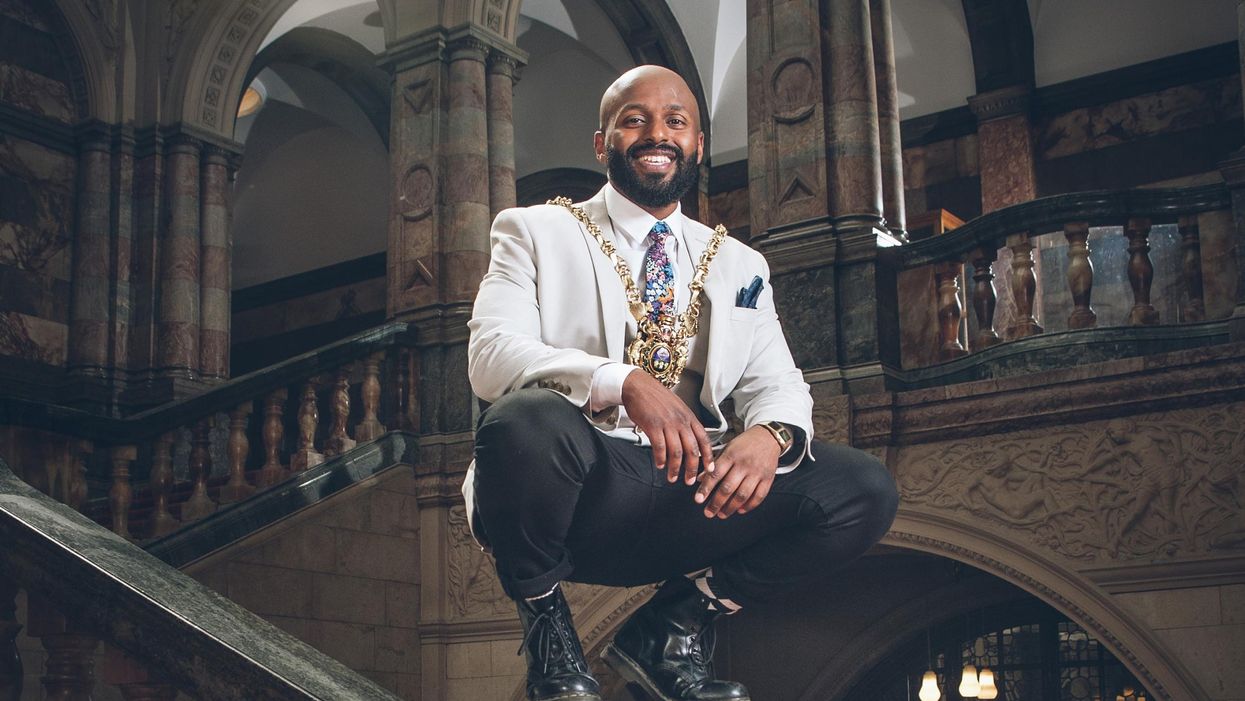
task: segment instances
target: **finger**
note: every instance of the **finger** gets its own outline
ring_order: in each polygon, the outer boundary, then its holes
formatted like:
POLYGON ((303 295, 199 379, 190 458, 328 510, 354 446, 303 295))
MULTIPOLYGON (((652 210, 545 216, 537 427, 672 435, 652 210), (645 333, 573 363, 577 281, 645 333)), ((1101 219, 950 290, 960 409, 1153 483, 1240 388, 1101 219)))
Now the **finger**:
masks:
POLYGON ((666 466, 666 452, 664 435, 659 431, 652 431, 654 432, 644 431, 650 438, 655 468, 659 470, 664 470, 666 466))
POLYGON ((730 462, 728 457, 725 461, 718 461, 721 463, 715 473, 702 472, 699 477, 700 484, 694 496, 694 501, 699 504, 706 502, 723 476, 729 472, 729 468, 730 462))
POLYGON ((666 428, 665 435, 666 457, 666 464, 667 478, 669 482, 673 483, 677 482, 679 473, 682 467, 683 455, 683 447, 682 440, 676 427, 666 428))
POLYGON ((717 515, 722 509, 738 488, 742 480, 742 476, 737 474, 731 474, 739 471, 733 469, 730 473, 726 474, 713 492, 706 510, 706 515, 711 517, 717 515))
POLYGON ((743 514, 753 510, 761 505, 772 488, 773 480, 763 480, 758 484, 756 489, 748 501, 736 513, 743 514))
POLYGON ((690 427, 685 427, 680 433, 684 450, 683 470, 685 485, 694 485, 699 470, 703 454, 693 431, 690 427))
POLYGON ((747 477, 740 485, 718 514, 718 518, 724 519, 734 515, 743 504, 747 502, 749 498, 755 491, 757 482, 757 478, 753 477, 747 477))
POLYGON ((699 421, 692 421, 692 427, 701 457, 701 463, 706 471, 711 472, 715 471, 713 448, 705 430, 699 421))

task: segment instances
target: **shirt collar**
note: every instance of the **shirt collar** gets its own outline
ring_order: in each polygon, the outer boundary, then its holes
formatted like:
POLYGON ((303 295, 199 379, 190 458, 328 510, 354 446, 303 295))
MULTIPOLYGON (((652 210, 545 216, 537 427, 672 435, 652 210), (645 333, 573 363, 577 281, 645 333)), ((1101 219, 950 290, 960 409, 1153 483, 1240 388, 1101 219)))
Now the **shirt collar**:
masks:
MULTIPOLYGON (((617 191, 612 183, 606 183, 604 190, 606 207, 615 231, 630 248, 646 247, 645 241, 652 226, 659 220, 617 191)), ((682 244, 682 216, 680 203, 669 217, 663 220, 668 226, 675 241, 682 244)))

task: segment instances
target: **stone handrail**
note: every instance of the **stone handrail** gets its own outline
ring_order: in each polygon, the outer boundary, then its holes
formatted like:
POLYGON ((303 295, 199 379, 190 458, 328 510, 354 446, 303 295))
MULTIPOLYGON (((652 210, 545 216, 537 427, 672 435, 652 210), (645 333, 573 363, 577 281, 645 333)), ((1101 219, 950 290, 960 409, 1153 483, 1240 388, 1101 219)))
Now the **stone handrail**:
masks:
MULTIPOLYGON (((121 651, 130 665, 147 671, 120 687, 125 698, 173 698, 168 690, 152 696, 155 687, 176 688, 198 699, 239 699, 295 701, 377 701, 396 697, 337 661, 272 626, 265 621, 23 482, 0 460, 0 591, 9 605, 16 588, 28 591, 28 627, 42 636, 50 654, 44 683, 56 698, 85 698, 89 691, 91 659, 100 640, 121 651)), ((16 653, 11 635, 0 636, 0 652, 9 661, 16 653)), ((0 605, 0 626, 6 633, 20 627, 0 605)))

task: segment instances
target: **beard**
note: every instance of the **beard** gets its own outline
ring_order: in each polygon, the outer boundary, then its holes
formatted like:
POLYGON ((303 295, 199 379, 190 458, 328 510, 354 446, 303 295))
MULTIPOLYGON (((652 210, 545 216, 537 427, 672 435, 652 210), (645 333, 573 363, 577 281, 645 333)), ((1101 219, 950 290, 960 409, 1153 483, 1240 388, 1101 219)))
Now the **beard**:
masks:
POLYGON ((679 201, 695 186, 699 175, 696 150, 687 155, 675 144, 657 145, 635 144, 623 153, 610 146, 606 147, 608 176, 610 181, 626 197, 642 207, 659 208, 679 201), (675 167, 672 175, 666 181, 662 175, 639 173, 632 164, 641 153, 663 152, 670 157, 675 167))

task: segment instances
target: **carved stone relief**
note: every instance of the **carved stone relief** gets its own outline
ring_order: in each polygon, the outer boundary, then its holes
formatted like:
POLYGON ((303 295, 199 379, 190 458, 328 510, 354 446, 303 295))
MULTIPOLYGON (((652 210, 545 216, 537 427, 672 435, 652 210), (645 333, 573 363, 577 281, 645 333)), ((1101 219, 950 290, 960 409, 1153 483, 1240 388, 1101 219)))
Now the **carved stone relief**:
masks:
POLYGON ((1245 402, 1209 408, 1184 409, 1069 427, 1018 432, 1000 436, 902 448, 898 474, 903 505, 938 509, 950 515, 985 520, 1066 557, 1082 561, 1154 559, 1245 549, 1245 483, 1239 467, 1245 463, 1245 402))
POLYGON ((484 617, 513 612, 513 605, 503 591, 495 573, 493 564, 474 541, 469 529, 465 508, 460 505, 449 508, 449 536, 448 591, 451 605, 455 614, 460 617, 484 617))
POLYGON ((773 116, 779 122, 789 124, 800 122, 807 119, 813 114, 818 97, 814 71, 807 59, 796 57, 782 62, 776 69, 771 80, 773 96, 773 116))
POLYGON ((434 185, 431 170, 423 164, 417 164, 412 166, 407 170, 402 179, 400 199, 403 205, 402 216, 408 221, 418 221, 427 217, 432 212, 434 191, 434 185))

